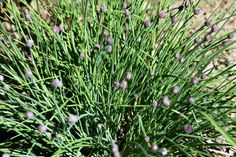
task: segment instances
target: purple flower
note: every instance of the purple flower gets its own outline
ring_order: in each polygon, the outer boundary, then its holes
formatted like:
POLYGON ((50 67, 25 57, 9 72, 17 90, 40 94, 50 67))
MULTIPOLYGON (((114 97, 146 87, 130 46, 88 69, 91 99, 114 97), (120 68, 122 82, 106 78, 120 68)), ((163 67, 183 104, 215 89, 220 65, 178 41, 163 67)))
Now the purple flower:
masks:
POLYGON ((174 15, 171 19, 171 20, 174 25, 177 21, 176 15, 175 17, 174 15))
POLYGON ((155 74, 155 73, 152 69, 150 72, 150 76, 154 76, 155 74))
POLYGON ((199 82, 199 78, 195 77, 194 76, 191 80, 193 84, 198 84, 199 82))
POLYGON ((201 13, 201 9, 200 8, 196 8, 194 11, 195 16, 196 15, 199 15, 201 13))
POLYGON ((178 59, 180 58, 180 53, 178 52, 175 53, 175 58, 178 59))
POLYGON ((124 80, 119 83, 119 87, 121 90, 125 90, 128 86, 128 82, 125 80, 124 80))
POLYGON ((158 149, 158 146, 156 144, 152 144, 151 147, 151 151, 154 153, 156 153, 158 149))
POLYGON ((99 43, 96 43, 95 47, 96 49, 100 49, 100 47, 99 43))
POLYGON ((3 153, 1 157, 9 157, 11 156, 7 153, 4 153, 4 155, 3 153))
POLYGON ((41 133, 45 133, 47 131, 47 127, 45 125, 41 124, 38 126, 39 133, 40 132, 41 133))
POLYGON ((131 80, 132 77, 132 73, 131 72, 127 72, 125 78, 127 81, 131 80))
POLYGON ((63 85, 62 81, 58 80, 59 79, 54 79, 51 84, 55 89, 58 88, 62 88, 63 86, 63 85))
POLYGON ((125 9, 127 9, 130 5, 130 0, 126 0, 128 1, 124 2, 123 7, 125 9))
POLYGON ((112 150, 113 157, 121 157, 119 150, 119 148, 117 144, 116 145, 115 141, 112 141, 111 147, 113 148, 111 148, 112 150))
POLYGON ((212 35, 209 34, 205 36, 205 41, 209 42, 212 41, 212 35))
POLYGON ((190 104, 194 104, 195 102, 195 98, 194 97, 190 97, 188 100, 189 105, 190 104))
POLYGON ((31 48, 33 44, 34 43, 32 39, 28 39, 27 41, 26 39, 26 43, 27 47, 31 48))
POLYGON ((206 19, 205 21, 205 25, 208 26, 212 25, 212 20, 210 19, 206 19))
POLYGON ((151 24, 150 20, 146 19, 144 21, 144 26, 147 28, 151 26, 151 24))
POLYGON ((114 41, 112 37, 109 37, 108 40, 108 42, 110 45, 113 44, 113 40, 114 41))
POLYGON ((101 12, 105 13, 106 11, 107 13, 107 7, 104 3, 101 7, 101 12))
POLYGON ((185 3, 185 7, 189 7, 191 4, 191 0, 186 0, 185 3))
POLYGON ((34 119, 34 114, 32 112, 28 111, 25 113, 25 117, 28 119, 34 119))
POLYGON ((26 12, 28 13, 25 13, 25 19, 27 20, 31 20, 31 16, 30 13, 26 12))
POLYGON ((80 58, 82 61, 85 57, 85 54, 86 53, 82 52, 80 54, 80 58))
POLYGON ((162 98, 162 102, 165 106, 169 106, 170 105, 170 101, 168 97, 169 96, 165 96, 162 98))
POLYGON ((131 14, 128 8, 127 10, 126 8, 125 12, 125 16, 129 17, 131 14))
POLYGON ((55 33, 59 33, 60 32, 60 28, 58 26, 54 26, 53 29, 54 34, 55 33))
POLYGON ((152 101, 152 105, 155 109, 156 108, 158 104, 156 100, 154 100, 152 101))
POLYGON ((110 36, 109 35, 108 29, 107 31, 106 28, 103 32, 103 35, 106 37, 110 36))
POLYGON ((165 12, 162 10, 160 10, 158 14, 159 19, 160 18, 164 18, 165 16, 165 12))
POLYGON ((230 34, 226 37, 229 39, 233 39, 234 37, 234 35, 232 34, 230 34))
POLYGON ((150 137, 149 136, 145 136, 144 140, 147 144, 150 140, 150 137))
POLYGON ((217 32, 219 29, 218 25, 213 25, 211 31, 213 32, 217 32))
POLYGON ((168 152, 168 151, 165 147, 161 147, 163 148, 160 148, 159 152, 160 152, 162 156, 166 156, 168 152))
POLYGON ((27 78, 32 78, 33 77, 32 70, 31 72, 30 70, 26 72, 25 75, 27 78))
POLYGON ((192 131, 193 130, 191 125, 190 124, 186 124, 186 126, 185 124, 183 128, 185 132, 188 133, 192 131))
POLYGON ((194 43, 198 43, 197 44, 201 42, 201 38, 200 37, 196 37, 194 41, 196 42, 194 43))
POLYGON ((3 82, 4 80, 4 76, 2 75, 0 75, 0 82, 3 82))
POLYGON ((62 138, 60 137, 62 136, 58 133, 56 133, 55 137, 58 139, 62 138))
POLYGON ((68 122, 71 124, 73 124, 77 122, 78 118, 76 115, 70 114, 69 114, 68 118, 68 122))
POLYGON ((176 94, 180 92, 180 87, 178 86, 174 86, 172 89, 172 93, 176 94))
POLYGON ((185 62, 185 58, 183 57, 180 58, 180 63, 184 63, 185 62))
POLYGON ((62 22, 59 26, 60 31, 63 31, 64 27, 64 24, 62 22))
POLYGON ((112 52, 112 46, 110 45, 106 45, 105 48, 106 51, 110 53, 112 52))

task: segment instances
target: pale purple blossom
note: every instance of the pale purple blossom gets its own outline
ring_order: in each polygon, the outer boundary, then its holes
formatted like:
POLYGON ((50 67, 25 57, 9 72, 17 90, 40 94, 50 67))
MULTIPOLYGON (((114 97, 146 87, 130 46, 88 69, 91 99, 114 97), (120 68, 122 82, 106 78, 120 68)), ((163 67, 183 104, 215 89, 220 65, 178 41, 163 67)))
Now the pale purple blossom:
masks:
POLYGON ((189 105, 190 104, 194 104, 195 102, 195 98, 194 97, 190 97, 188 100, 189 105))
POLYGON ((154 153, 156 153, 158 149, 158 148, 157 144, 152 144, 151 147, 151 151, 154 153))
POLYGON ((116 88, 120 88, 120 83, 117 81, 115 81, 114 84, 116 88))
POLYGON ((3 82, 4 80, 4 76, 2 75, 0 75, 0 82, 3 82))
POLYGON ((112 141, 111 145, 111 149, 113 156, 114 157, 121 157, 119 150, 119 148, 117 144, 116 145, 115 141, 112 141))
POLYGON ((26 71, 25 76, 25 77, 30 78, 34 77, 33 76, 32 71, 28 70, 30 71, 26 71))
POLYGON ((73 124, 77 122, 78 118, 76 115, 70 114, 69 114, 68 118, 68 122, 71 124, 73 124))
POLYGON ((85 54, 86 53, 82 52, 80 54, 80 58, 82 61, 85 57, 85 54))
POLYGON ((39 133, 40 132, 41 133, 45 133, 47 131, 47 127, 45 125, 41 124, 38 126, 39 133))
POLYGON ((127 72, 125 78, 127 81, 131 80, 132 77, 132 73, 131 72, 127 72))
POLYGON ((152 101, 152 105, 155 109, 156 108, 158 104, 159 103, 155 100, 152 101))
POLYGON ((161 148, 160 148, 159 152, 160 152, 162 156, 166 156, 168 154, 168 150, 164 147, 163 147, 161 148))
POLYGON ((112 52, 112 46, 110 45, 106 45, 105 48, 106 51, 110 53, 112 52))
POLYGON ((177 21, 176 15, 175 17, 174 15, 171 19, 171 20, 174 25, 177 21))
POLYGON ((54 26, 53 29, 54 34, 55 33, 59 33, 60 32, 60 28, 58 26, 54 26))
POLYGON ((147 28, 151 26, 151 23, 149 19, 145 19, 144 22, 144 26, 147 28))
POLYGON ((10 154, 6 153, 4 153, 4 155, 3 153, 1 157, 10 157, 10 154))
POLYGON ((114 41, 112 37, 109 37, 108 40, 108 42, 110 45, 113 44, 113 40, 114 41))
POLYGON ((201 9, 200 8, 196 8, 194 11, 195 16, 196 15, 199 15, 201 13, 201 9))
POLYGON ((199 78, 195 77, 194 76, 191 80, 193 84, 198 84, 199 82, 199 78))
POLYGON ((126 8, 125 12, 125 16, 129 17, 131 14, 128 8, 127 10, 126 8))
POLYGON ((106 28, 103 32, 103 35, 106 37, 110 36, 109 35, 108 29, 107 31, 106 28))
POLYGON ((31 48, 32 47, 34 42, 33 41, 32 39, 28 39, 27 41, 26 39, 26 43, 27 47, 31 48))
POLYGON ((58 80, 59 79, 54 79, 51 84, 55 89, 58 88, 62 88, 63 86, 63 85, 62 81, 58 80))
POLYGON ((63 31, 64 29, 64 24, 62 22, 59 26, 60 31, 63 31))
POLYGON ((212 20, 210 19, 206 19, 205 21, 205 25, 208 26, 212 25, 212 20))
POLYGON ((214 24, 212 27, 211 31, 213 32, 217 32, 219 30, 219 26, 214 24))
POLYGON ((183 128, 185 132, 188 133, 192 131, 193 130, 191 125, 190 124, 186 124, 186 126, 185 124, 183 128))
POLYGON ((100 44, 98 43, 96 43, 95 46, 96 49, 100 49, 100 44))
POLYGON ((209 42, 212 41, 212 36, 213 35, 209 34, 205 36, 205 41, 209 42))
POLYGON ((172 89, 172 93, 175 94, 179 93, 180 91, 180 87, 178 86, 174 86, 172 89))
POLYGON ((30 111, 28 111, 25 113, 25 117, 28 119, 34 119, 34 114, 30 111))
POLYGON ((121 90, 125 90, 128 86, 128 82, 125 80, 124 80, 119 83, 119 87, 121 90))
POLYGON ((101 12, 105 13, 106 11, 107 13, 107 7, 104 3, 101 7, 101 12))
POLYGON ((180 53, 178 52, 175 53, 175 58, 178 59, 180 58, 180 53))
POLYGON ((169 106, 170 105, 170 101, 168 96, 164 96, 162 99, 162 103, 166 106, 169 106))
POLYGON ((150 137, 149 136, 145 136, 144 140, 147 144, 150 140, 150 137))
POLYGON ((234 35, 232 34, 230 34, 226 37, 229 39, 233 39, 234 37, 234 35))
POLYGON ((26 14, 25 12, 25 19, 27 20, 31 20, 31 15, 28 11, 26 14))
POLYGON ((164 18, 165 16, 165 12, 162 10, 160 10, 158 14, 159 19, 160 18, 164 18))
POLYGON ((185 7, 189 7, 191 4, 191 0, 186 0, 185 3, 185 7))
POLYGON ((150 72, 150 76, 154 76, 155 74, 155 73, 152 69, 150 72))
POLYGON ((196 42, 194 43, 198 43, 197 44, 201 42, 201 38, 200 37, 196 37, 194 41, 196 42))

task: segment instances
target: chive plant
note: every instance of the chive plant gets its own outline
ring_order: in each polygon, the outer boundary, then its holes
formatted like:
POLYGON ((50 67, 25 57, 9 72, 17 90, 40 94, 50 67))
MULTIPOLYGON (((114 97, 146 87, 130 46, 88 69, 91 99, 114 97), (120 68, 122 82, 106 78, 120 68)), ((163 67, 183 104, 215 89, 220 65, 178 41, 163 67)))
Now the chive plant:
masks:
POLYGON ((15 32, 23 38, 17 40, 1 23, 0 32, 0 152, 4 156, 50 156, 54 157, 65 156, 122 156, 127 157, 160 156, 214 156, 209 150, 235 146, 235 141, 232 136, 235 132, 233 125, 236 121, 228 116, 235 111, 235 78, 234 63, 220 69, 208 68, 209 64, 213 62, 216 58, 233 47, 235 30, 224 32, 223 28, 228 21, 234 17, 235 11, 230 8, 222 14, 217 10, 204 20, 194 32, 190 31, 192 24, 196 22, 196 18, 204 19, 197 1, 183 0, 181 5, 177 7, 169 0, 156 1, 152 0, 112 0, 108 1, 92 0, 75 0, 71 1, 63 0, 54 5, 49 4, 46 8, 51 14, 51 22, 44 20, 37 9, 41 7, 39 0, 36 7, 32 7, 24 0, 19 0, 28 9, 24 13, 11 0, 5 0, 6 10, 0 21, 9 21, 15 28, 15 32), (216 140, 222 134, 228 142, 222 145, 216 140), (223 131, 222 127, 228 127, 227 131, 223 131))

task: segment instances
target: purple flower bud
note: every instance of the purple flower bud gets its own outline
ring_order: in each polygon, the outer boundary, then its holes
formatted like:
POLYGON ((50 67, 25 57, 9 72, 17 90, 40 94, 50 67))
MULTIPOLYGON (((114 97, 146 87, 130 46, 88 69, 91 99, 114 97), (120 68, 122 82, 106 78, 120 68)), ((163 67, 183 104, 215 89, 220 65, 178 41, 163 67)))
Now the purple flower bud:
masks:
POLYGON ((77 122, 78 118, 76 115, 70 114, 69 114, 68 118, 68 122, 71 124, 73 124, 77 122))
POLYGON ((124 2, 123 7, 125 9, 127 9, 130 5, 130 0, 126 0, 128 1, 124 2))
POLYGON ((28 119, 34 119, 34 114, 32 112, 28 111, 25 113, 25 117, 28 119))
POLYGON ((116 88, 120 88, 120 83, 117 81, 115 81, 114 84, 116 88))
POLYGON ((161 147, 163 148, 160 148, 159 152, 160 152, 162 156, 166 156, 168 152, 168 151, 165 147, 161 147))
POLYGON ((114 38, 110 37, 108 38, 108 42, 110 45, 113 44, 113 39, 114 38))
POLYGON ((11 156, 7 153, 4 153, 4 155, 3 153, 1 157, 9 157, 11 156))
POLYGON ((104 3, 101 7, 101 12, 105 13, 106 11, 107 13, 107 7, 104 3))
POLYGON ((170 101, 168 97, 169 96, 165 96, 162 98, 162 102, 165 106, 169 106, 170 105, 170 101))
POLYGON ((150 137, 149 136, 145 136, 144 140, 147 144, 150 140, 150 137))
POLYGON ((178 59, 180 58, 180 53, 178 52, 175 53, 175 58, 178 59))
POLYGON ((180 87, 178 86, 174 86, 172 89, 173 94, 176 94, 180 92, 180 87))
POLYGON ((82 61, 85 57, 85 54, 86 53, 82 52, 80 54, 80 58, 82 61))
POLYGON ((160 18, 164 18, 165 16, 165 12, 162 10, 160 10, 158 14, 159 19, 160 18))
POLYGON ((193 84, 198 84, 199 82, 199 78, 195 77, 194 76, 191 80, 193 84))
POLYGON ((2 75, 0 75, 0 82, 3 82, 4 80, 4 76, 2 75))
POLYGON ((233 39, 234 37, 234 35, 233 34, 229 34, 228 37, 228 39, 233 39))
POLYGON ((186 133, 188 133, 192 131, 193 130, 191 125, 187 124, 186 125, 185 124, 183 128, 186 133))
POLYGON ((32 39, 28 39, 27 41, 26 39, 26 43, 27 47, 31 48, 33 44, 34 43, 32 39))
POLYGON ((152 144, 151 147, 151 151, 154 153, 156 153, 158 149, 158 146, 156 144, 152 144))
POLYGON ((130 17, 131 14, 128 8, 127 10, 126 8, 125 12, 125 16, 130 17))
POLYGON ((110 53, 112 52, 112 46, 110 45, 106 45, 105 48, 106 51, 110 53))
POLYGON ((132 77, 132 73, 131 72, 127 72, 125 78, 127 81, 131 80, 132 77))
POLYGON ((180 58, 180 63, 184 63, 185 62, 185 58, 183 57, 180 58))
POLYGON ((53 29, 54 34, 55 33, 59 33, 60 32, 60 28, 58 26, 54 26, 53 29))
POLYGON ((194 104, 195 102, 195 98, 194 97, 190 97, 188 100, 189 105, 190 104, 194 104))
POLYGON ((200 37, 196 37, 194 41, 196 42, 194 43, 198 43, 197 44, 201 42, 201 38, 200 37))
POLYGON ((175 24, 177 22, 177 18, 175 16, 171 18, 172 23, 175 24))
POLYGON ((128 82, 125 80, 124 80, 119 83, 119 87, 121 90, 125 90, 128 86, 128 82))
POLYGON ((186 0, 185 3, 185 7, 189 7, 191 4, 191 0, 186 0))
POLYGON ((203 79, 207 79, 208 77, 208 75, 206 74, 204 74, 200 77, 203 79))
POLYGON ((212 20, 210 19, 206 19, 205 21, 205 25, 208 26, 212 25, 212 20))
POLYGON ((213 32, 217 32, 219 29, 218 25, 213 25, 211 31, 213 32))
POLYGON ((144 21, 144 26, 147 28, 151 26, 151 24, 150 20, 146 19, 144 21))
POLYGON ((112 141, 111 147, 113 148, 111 148, 112 150, 113 157, 121 157, 119 150, 119 148, 117 144, 116 145, 115 141, 112 141))
POLYGON ((154 76, 155 74, 155 73, 152 69, 150 72, 150 76, 154 76))
POLYGON ((106 28, 103 32, 103 35, 106 37, 110 36, 109 35, 108 29, 107 31, 106 28))
POLYGON ((41 124, 38 126, 39 133, 40 132, 41 133, 45 133, 47 131, 47 127, 45 125, 41 124))
POLYGON ((25 75, 27 78, 32 78, 33 77, 32 70, 31 72, 30 70, 26 72, 25 75))
POLYGON ((196 15, 199 15, 201 13, 201 9, 200 8, 196 8, 194 11, 195 16, 196 15))
POLYGON ((64 27, 64 24, 62 22, 59 26, 60 31, 63 31, 64 27))
POLYGON ((63 86, 63 85, 62 81, 58 80, 59 79, 54 79, 51 84, 55 89, 58 88, 62 88, 63 86))
POLYGON ((31 16, 30 13, 25 13, 25 19, 27 20, 31 20, 31 16))
POLYGON ((99 43, 96 43, 95 47, 96 49, 100 49, 100 47, 99 43))
POLYGON ((156 108, 158 104, 156 100, 154 100, 152 101, 152 105, 155 109, 156 108))
POLYGON ((209 34, 205 36, 205 41, 209 42, 212 41, 212 35, 209 34))

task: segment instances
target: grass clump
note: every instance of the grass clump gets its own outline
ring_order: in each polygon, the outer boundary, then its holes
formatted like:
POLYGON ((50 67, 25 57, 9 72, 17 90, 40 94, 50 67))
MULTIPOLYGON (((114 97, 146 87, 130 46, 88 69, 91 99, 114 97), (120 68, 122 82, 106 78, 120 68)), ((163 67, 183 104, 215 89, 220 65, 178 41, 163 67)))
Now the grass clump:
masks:
POLYGON ((135 0, 129 1, 82 1, 78 0, 70 1, 60 1, 55 5, 49 4, 45 7, 51 14, 51 22, 45 21, 38 12, 41 2, 37 1, 37 7, 31 7, 26 1, 22 0, 28 11, 22 13, 15 3, 9 0, 6 4, 6 11, 1 20, 7 20, 15 27, 15 31, 21 38, 16 38, 1 25, 0 80, 0 129, 1 135, 0 152, 14 156, 136 156, 212 156, 209 148, 232 147, 235 140, 231 137, 235 132, 232 127, 236 120, 227 116, 235 110, 235 79, 234 64, 219 70, 206 68, 216 57, 230 49, 235 42, 233 38, 234 31, 226 33, 221 30, 229 19, 234 17, 235 11, 228 10, 228 14, 211 15, 194 33, 189 31, 196 15, 202 18, 198 7, 198 2, 184 1, 179 7, 173 7, 170 0, 152 1, 135 0), (228 139, 229 143, 221 144, 215 139, 222 134, 228 139), (211 40, 204 40, 207 35, 211 35, 211 40), (220 126, 229 128, 223 132, 220 126))

